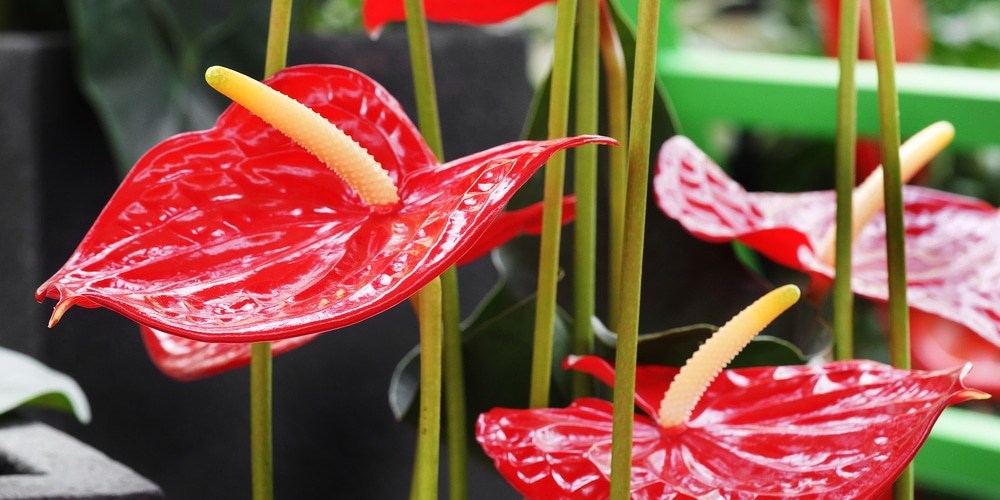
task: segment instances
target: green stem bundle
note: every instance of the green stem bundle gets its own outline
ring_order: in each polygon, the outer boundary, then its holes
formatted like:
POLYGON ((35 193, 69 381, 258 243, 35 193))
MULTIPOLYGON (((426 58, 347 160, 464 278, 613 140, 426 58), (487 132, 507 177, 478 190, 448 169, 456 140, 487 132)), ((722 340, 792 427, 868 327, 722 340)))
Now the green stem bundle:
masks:
POLYGON ((606 80, 606 87, 609 136, 617 140, 623 146, 609 149, 608 193, 609 247, 608 327, 616 333, 619 329, 621 272, 622 260, 622 247, 624 236, 625 205, 627 184, 628 104, 627 74, 624 52, 607 2, 600 2, 600 49, 606 80))
POLYGON ((635 377, 637 357, 640 299, 649 161, 652 109, 655 90, 658 24, 660 4, 658 0, 640 0, 639 11, 628 150, 627 196, 621 283, 621 308, 616 355, 616 381, 613 398, 614 407, 610 491, 610 500, 626 500, 630 499, 632 435, 634 412, 635 377))
POLYGON ((442 319, 441 286, 440 279, 436 278, 418 292, 418 313, 420 328, 420 386, 418 428, 415 465, 412 479, 410 500, 436 500, 438 496, 438 474, 440 447, 440 432, 442 373, 441 357, 442 353, 442 319))
MULTIPOLYGON (((565 176, 565 152, 560 150, 553 154, 545 167, 543 215, 539 264, 529 405, 533 408, 548 407, 551 380, 554 328, 554 320, 556 316, 556 300, 559 271, 559 259, 562 204, 565 176)), ((557 18, 548 123, 548 138, 563 138, 567 133, 573 57, 573 47, 577 5, 577 1, 562 1, 557 3, 557 18)))
MULTIPOLYGON (((871 0, 872 19, 878 82, 878 95, 880 126, 880 141, 884 179, 887 258, 888 268, 890 359, 893 366, 904 369, 911 369, 905 254, 905 236, 899 149, 900 135, 898 97, 895 79, 895 54, 891 13, 889 0, 871 0)), ((914 490, 912 464, 901 475, 894 486, 896 500, 913 499, 914 490)))
MULTIPOLYGON (((459 301, 457 271, 453 265, 442 274, 440 279, 442 309, 437 312, 438 317, 443 319, 442 362, 445 368, 438 367, 438 373, 443 371, 447 422, 447 443, 449 455, 449 489, 452 499, 462 499, 468 497, 464 369, 462 361, 459 301)), ((417 105, 418 119, 421 134, 439 161, 444 159, 439 114, 431 53, 423 4, 420 0, 405 0, 406 24, 417 105)), ((438 461, 434 458, 435 476, 438 461)), ((430 360, 424 360, 422 354, 422 365, 430 360)))
MULTIPOLYGON (((574 272, 573 276, 574 298, 574 329, 571 352, 575 354, 589 354, 593 351, 594 337, 591 318, 595 313, 597 223, 597 144, 579 146, 575 151, 574 191, 576 198, 576 214, 574 228, 574 272)), ((599 76, 598 57, 599 29, 597 0, 579 0, 579 26, 577 35, 576 115, 575 133, 579 135, 598 133, 599 76)), ((591 377, 583 372, 573 372, 571 393, 574 399, 591 396, 591 377)))
POLYGON ((853 318, 854 296, 851 286, 852 274, 852 243, 853 193, 855 182, 855 154, 857 110, 857 96, 855 74, 858 50, 860 4, 858 0, 841 0, 840 29, 838 52, 840 75, 837 97, 836 140, 836 191, 837 195, 835 279, 833 293, 834 354, 836 359, 845 360, 853 357, 853 318))

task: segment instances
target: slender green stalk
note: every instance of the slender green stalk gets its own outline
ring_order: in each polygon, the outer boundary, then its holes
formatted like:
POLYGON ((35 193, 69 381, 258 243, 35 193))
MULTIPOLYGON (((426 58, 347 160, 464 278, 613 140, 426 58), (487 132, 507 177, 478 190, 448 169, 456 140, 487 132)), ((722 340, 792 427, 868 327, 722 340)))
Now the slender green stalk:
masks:
MULTIPOLYGON (((251 469, 252 481, 252 492, 254 500, 269 500, 273 498, 272 366, 271 342, 262 342, 251 345, 250 382, 251 469)), ((272 0, 265 63, 264 78, 269 77, 285 67, 289 35, 292 4, 292 0, 272 0)))
POLYGON ((418 121, 421 132, 427 144, 439 159, 443 159, 443 148, 440 130, 440 124, 427 26, 422 0, 405 0, 405 6, 407 17, 406 22, 417 107, 418 121))
POLYGON ((655 87, 658 20, 660 4, 658 0, 640 0, 631 111, 625 235, 623 245, 620 327, 618 333, 616 357, 616 380, 613 399, 614 407, 610 491, 610 500, 628 500, 630 496, 631 461, 636 361, 638 337, 640 297, 650 146, 651 116, 655 87))
POLYGON ((268 37, 266 50, 265 69, 264 77, 268 78, 286 66, 292 4, 292 0, 272 0, 271 6, 268 37))
POLYGON ((251 386, 250 400, 252 493, 255 500, 268 500, 273 498, 273 462, 272 429, 272 359, 270 342, 259 342, 251 345, 251 366, 250 370, 251 386))
POLYGON ((440 426, 442 389, 442 314, 441 285, 440 280, 436 278, 418 292, 418 313, 420 328, 420 402, 415 466, 411 486, 410 500, 436 500, 438 496, 438 471, 440 447, 440 426))
POLYGON ((837 99, 836 170, 837 209, 836 220, 836 257, 833 302, 834 354, 838 361, 853 358, 853 319, 854 295, 851 287, 852 271, 852 242, 853 192, 855 181, 855 154, 857 109, 857 96, 855 74, 857 60, 860 4, 858 0, 841 0, 838 55, 840 72, 837 99))
MULTIPOLYGON (((449 491, 451 499, 463 499, 468 497, 467 448, 465 409, 464 367, 462 361, 458 283, 456 270, 453 266, 443 274, 441 283, 444 323, 443 358, 445 377, 444 382, 447 419, 447 442, 449 457, 449 491)), ((423 4, 420 0, 406 0, 405 6, 407 14, 406 22, 417 105, 419 126, 426 142, 441 162, 444 158, 439 114, 431 53, 423 4)))
MULTIPOLYGON (((880 140, 884 180, 889 296, 890 360, 894 367, 910 369, 910 347, 906 279, 902 185, 899 153, 900 139, 898 97, 895 80, 895 55, 891 12, 888 0, 871 0, 871 6, 878 82, 878 94, 880 125, 880 140)), ((912 499, 914 494, 913 469, 911 464, 894 484, 894 495, 897 500, 912 499)))
POLYGON ((609 135, 618 140, 622 147, 609 149, 609 262, 608 317, 611 330, 617 332, 619 328, 622 249, 624 230, 626 187, 627 178, 628 108, 627 74, 623 49, 607 2, 600 2, 600 48, 606 80, 606 87, 609 135))
POLYGON ((443 334, 444 392, 447 445, 449 458, 449 498, 454 499, 463 499, 468 498, 466 411, 464 372, 462 349, 457 271, 454 265, 441 275, 442 293, 443 334))
MULTIPOLYGON (((594 337, 591 320, 595 313, 597 202, 597 145, 584 145, 575 150, 575 181, 576 211, 574 227, 574 331, 571 350, 575 354, 589 354, 593 351, 594 337)), ((577 32, 576 91, 576 134, 596 134, 598 130, 599 86, 598 48, 599 44, 598 0, 579 0, 579 27, 577 32)), ((592 396, 592 378, 583 372, 574 372, 572 378, 572 395, 574 399, 592 396)))
MULTIPOLYGON (((556 292, 558 279, 561 220, 565 173, 565 151, 557 151, 550 159, 546 166, 544 184, 544 207, 539 264, 532 367, 529 405, 534 408, 548 407, 551 380, 556 292)), ((557 5, 557 21, 555 37, 555 50, 552 73, 548 126, 548 137, 553 138, 565 137, 568 126, 568 117, 577 1, 559 1, 557 5)))

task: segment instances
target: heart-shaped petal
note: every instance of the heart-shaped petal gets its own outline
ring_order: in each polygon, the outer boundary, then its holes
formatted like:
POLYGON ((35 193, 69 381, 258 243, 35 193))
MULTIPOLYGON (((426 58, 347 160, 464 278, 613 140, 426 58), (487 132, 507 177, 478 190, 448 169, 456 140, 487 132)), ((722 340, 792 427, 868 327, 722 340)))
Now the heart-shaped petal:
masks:
MULTIPOLYGON (((727 370, 711 385, 687 423, 678 428, 664 429, 651 417, 636 415, 633 436, 632 499, 680 499, 695 498, 770 499, 873 498, 888 487, 918 451, 945 406, 986 395, 964 387, 962 379, 971 366, 945 371, 928 372, 908 371, 869 361, 845 361, 816 366, 789 366, 727 370)), ((476 437, 503 476, 527 498, 607 498, 611 448, 612 404, 599 399, 581 399, 564 409, 511 410, 498 408, 480 416, 476 437)), ((678 370, 664 367, 641 367, 636 376, 637 401, 647 413, 652 402, 658 402, 678 370)), ((603 360, 585 357, 569 359, 567 363, 613 383, 613 369, 603 360)))
POLYGON ((297 144, 238 105, 229 107, 211 130, 174 136, 153 148, 134 167, 67 263, 35 293, 38 299, 58 298, 54 321, 72 304, 107 307, 151 328, 199 341, 251 343, 318 333, 358 322, 400 303, 463 256, 487 230, 512 195, 556 150, 593 142, 613 144, 611 139, 593 136, 535 142, 517 141, 440 165, 394 98, 375 82, 350 68, 312 65, 284 69, 265 83, 316 110, 361 144, 390 174, 402 200, 393 208, 368 208, 340 178, 297 144))

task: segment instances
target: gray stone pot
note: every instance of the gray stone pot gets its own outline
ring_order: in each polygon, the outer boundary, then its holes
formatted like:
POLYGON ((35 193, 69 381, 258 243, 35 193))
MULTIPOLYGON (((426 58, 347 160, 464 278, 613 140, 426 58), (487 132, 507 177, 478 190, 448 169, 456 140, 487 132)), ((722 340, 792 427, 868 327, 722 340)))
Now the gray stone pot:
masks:
POLYGON ((45 424, 8 417, 0 419, 0 500, 155 500, 164 498, 163 494, 156 485, 98 451, 45 424))

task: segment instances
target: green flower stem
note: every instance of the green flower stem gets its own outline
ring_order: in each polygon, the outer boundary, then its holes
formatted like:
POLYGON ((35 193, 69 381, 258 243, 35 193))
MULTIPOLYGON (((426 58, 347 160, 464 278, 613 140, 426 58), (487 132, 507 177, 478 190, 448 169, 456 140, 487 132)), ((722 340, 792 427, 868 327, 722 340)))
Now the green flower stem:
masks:
POLYGON ((418 292, 417 306, 420 329, 420 401, 415 465, 411 486, 410 500, 436 500, 438 496, 438 473, 440 446, 440 427, 442 392, 442 293, 440 280, 436 278, 418 292))
POLYGON ((269 500, 273 498, 273 458, 272 433, 272 359, 270 342, 259 342, 251 345, 251 364, 250 368, 251 390, 250 399, 252 492, 254 500, 269 500))
POLYGON ((440 124, 427 26, 422 0, 405 0, 406 18, 406 25, 417 105, 418 121, 421 133, 430 148, 439 160, 443 160, 443 148, 440 130, 440 124))
MULTIPOLYGON (((449 455, 449 488, 451 499, 463 499, 468 497, 464 372, 462 361, 458 283, 456 269, 452 266, 441 277, 443 312, 443 359, 445 375, 444 383, 447 418, 447 443, 449 455)), ((439 115, 425 12, 421 0, 406 0, 405 7, 407 14, 406 24, 414 82, 420 130, 428 145, 441 162, 444 158, 439 115)))
MULTIPOLYGON (((898 97, 895 80, 895 55, 891 14, 889 0, 871 0, 871 6, 878 82, 878 96, 880 123, 880 141, 884 178, 889 297, 890 359, 893 366, 904 369, 911 369, 908 306, 907 301, 902 190, 899 149, 900 141, 898 97)), ((914 492, 912 464, 902 474, 894 485, 895 499, 912 499, 914 492)))
POLYGON ((292 5, 292 0, 272 0, 271 6, 265 65, 265 72, 264 77, 268 78, 286 66, 287 53, 292 5))
MULTIPOLYGON (((571 350, 574 354, 592 354, 595 339, 590 319, 595 313, 597 201, 597 145, 584 145, 575 150, 574 190, 576 198, 576 213, 574 227, 574 331, 571 350)), ((598 0, 580 0, 578 8, 579 25, 577 33, 576 88, 576 134, 596 134, 598 130, 599 86, 598 48, 599 44, 598 0)), ((583 372, 572 372, 572 397, 576 399, 592 395, 592 378, 583 372)))
POLYGON ((610 485, 610 500, 628 500, 630 496, 631 462, 636 361, 638 337, 640 298, 649 162, 652 105, 655 91, 657 41, 660 0, 640 0, 639 9, 628 152, 628 174, 625 228, 622 266, 620 327, 618 333, 616 357, 616 380, 613 399, 614 404, 610 485))
POLYGON ((837 98, 836 163, 836 190, 837 194, 835 279, 833 293, 834 356, 838 361, 853 358, 853 319, 854 295, 851 287, 852 271, 852 242, 853 192, 855 181, 855 154, 857 109, 857 96, 855 74, 858 49, 859 19, 860 5, 859 0, 842 0, 840 8, 840 30, 838 51, 840 74, 837 98))
POLYGON ((447 444, 449 459, 449 498, 454 499, 464 499, 468 497, 466 410, 464 374, 457 275, 457 269, 453 266, 441 275, 442 294, 443 334, 444 391, 447 444))
MULTIPOLYGON (((255 500, 269 500, 273 498, 273 443, 272 420, 272 358, 270 342, 262 342, 251 345, 250 382, 251 470, 252 480, 252 495, 255 500)), ((272 0, 265 63, 264 78, 269 77, 284 68, 286 64, 292 4, 292 0, 272 0)))
MULTIPOLYGON (((534 408, 548 407, 551 380, 556 293, 558 278, 562 203, 565 175, 565 151, 556 151, 546 165, 544 177, 544 210, 541 237, 531 379, 529 405, 534 408)), ((551 80, 550 109, 548 121, 548 138, 564 137, 567 131, 571 77, 573 58, 573 48, 577 1, 559 1, 557 5, 557 20, 555 38, 555 50, 551 80)))
POLYGON ((609 149, 609 255, 608 324, 611 330, 617 332, 619 328, 622 249, 624 230, 626 187, 627 177, 628 109, 627 77, 624 52, 607 2, 600 2, 600 43, 601 57, 606 78, 606 90, 608 105, 608 123, 609 135, 617 140, 623 146, 609 149))

